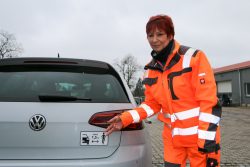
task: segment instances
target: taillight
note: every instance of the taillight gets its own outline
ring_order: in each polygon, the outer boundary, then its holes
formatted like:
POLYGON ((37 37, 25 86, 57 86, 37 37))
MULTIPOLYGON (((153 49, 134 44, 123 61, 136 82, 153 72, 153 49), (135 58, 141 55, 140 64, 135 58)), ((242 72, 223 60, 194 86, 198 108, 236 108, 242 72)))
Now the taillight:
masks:
POLYGON ((92 116, 89 121, 89 124, 100 127, 106 128, 111 124, 106 122, 108 121, 117 115, 123 112, 121 111, 110 111, 108 112, 103 112, 97 113, 92 116))
MULTIPOLYGON (((108 121, 119 114, 123 112, 122 110, 117 110, 119 111, 114 111, 100 112, 95 114, 90 118, 89 123, 89 124, 100 127, 105 128, 106 128, 111 124, 106 121, 108 121)), ((138 122, 140 123, 133 123, 126 127, 127 128, 122 129, 123 131, 134 130, 139 130, 144 128, 144 126, 142 122, 138 122)))

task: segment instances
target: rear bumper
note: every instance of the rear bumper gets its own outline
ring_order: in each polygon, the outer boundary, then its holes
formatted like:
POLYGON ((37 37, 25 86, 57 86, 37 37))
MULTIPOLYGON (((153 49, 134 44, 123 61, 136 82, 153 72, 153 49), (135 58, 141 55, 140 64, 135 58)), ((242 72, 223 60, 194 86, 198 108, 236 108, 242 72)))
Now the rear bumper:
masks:
POLYGON ((130 166, 141 167, 152 167, 152 150, 150 138, 148 131, 144 129, 138 132, 123 132, 123 135, 120 147, 110 156, 106 158, 99 159, 65 160, 0 160, 0 167, 4 166, 9 167, 66 167, 119 167, 126 167, 130 166), (138 140, 142 141, 141 139, 144 138, 144 142, 139 144, 135 139, 135 135, 138 138, 142 138, 138 140), (134 139, 131 141, 128 139, 134 139))
MULTIPOLYGON (((58 166, 67 167, 83 167, 81 166, 88 167, 118 167, 116 166, 123 167, 134 166, 143 167, 152 166, 152 163, 148 164, 145 164, 145 161, 148 161, 148 157, 147 157, 145 145, 141 145, 137 146, 127 147, 125 146, 119 147, 117 151, 111 156, 107 158, 99 159, 77 160, 1 160, 0 162, 0 166, 17 167, 32 167, 60 167, 58 166)), ((152 158, 151 156, 150 159, 152 158)))

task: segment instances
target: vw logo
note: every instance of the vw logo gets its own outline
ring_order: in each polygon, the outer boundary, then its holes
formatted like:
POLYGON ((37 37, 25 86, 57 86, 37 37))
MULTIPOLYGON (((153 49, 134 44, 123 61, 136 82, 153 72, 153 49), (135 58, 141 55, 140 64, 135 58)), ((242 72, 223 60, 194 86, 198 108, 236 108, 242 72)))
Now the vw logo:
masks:
POLYGON ((35 131, 39 131, 43 129, 44 128, 46 124, 46 120, 44 116, 39 114, 35 114, 37 115, 34 115, 30 118, 29 123, 30 128, 35 131))

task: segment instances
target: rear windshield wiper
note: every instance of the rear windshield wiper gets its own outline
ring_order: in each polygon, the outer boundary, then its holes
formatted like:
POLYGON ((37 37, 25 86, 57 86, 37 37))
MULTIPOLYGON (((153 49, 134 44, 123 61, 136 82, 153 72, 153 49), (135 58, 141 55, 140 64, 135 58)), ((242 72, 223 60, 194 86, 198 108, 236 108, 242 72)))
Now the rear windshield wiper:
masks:
POLYGON ((49 94, 42 93, 38 94, 40 101, 45 102, 51 102, 66 101, 70 101, 83 100, 90 101, 93 99, 89 98, 80 98, 73 96, 66 96, 62 95, 50 94, 49 94))

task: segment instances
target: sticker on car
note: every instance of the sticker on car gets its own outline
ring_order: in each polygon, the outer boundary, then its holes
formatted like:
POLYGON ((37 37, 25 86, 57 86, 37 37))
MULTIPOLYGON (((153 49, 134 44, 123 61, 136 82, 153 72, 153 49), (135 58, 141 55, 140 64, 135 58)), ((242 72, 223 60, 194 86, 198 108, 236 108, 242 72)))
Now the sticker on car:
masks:
POLYGON ((103 132, 95 132, 84 131, 80 132, 80 145, 83 146, 99 146, 108 145, 108 136, 105 135, 105 132, 101 131, 103 132))

